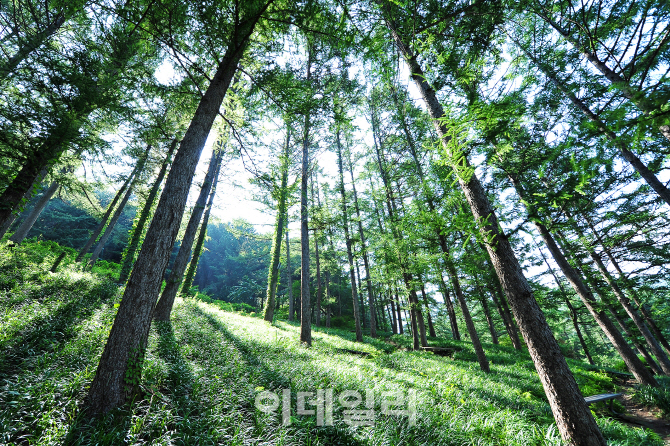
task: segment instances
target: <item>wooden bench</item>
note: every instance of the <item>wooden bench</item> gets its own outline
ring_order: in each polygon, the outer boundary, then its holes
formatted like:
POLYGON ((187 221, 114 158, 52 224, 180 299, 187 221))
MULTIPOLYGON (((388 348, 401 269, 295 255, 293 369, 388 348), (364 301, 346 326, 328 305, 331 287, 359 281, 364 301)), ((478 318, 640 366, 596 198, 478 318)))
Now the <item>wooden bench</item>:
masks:
POLYGON ((587 405, 589 405, 600 402, 609 401, 609 407, 610 411, 614 412, 612 405, 612 401, 616 398, 623 395, 619 393, 607 393, 605 394, 600 394, 587 397, 584 398, 587 405))
POLYGON ((453 348, 437 347, 421 347, 421 350, 428 352, 431 352, 436 355, 441 356, 449 356, 449 357, 453 356, 454 352, 457 351, 453 348))

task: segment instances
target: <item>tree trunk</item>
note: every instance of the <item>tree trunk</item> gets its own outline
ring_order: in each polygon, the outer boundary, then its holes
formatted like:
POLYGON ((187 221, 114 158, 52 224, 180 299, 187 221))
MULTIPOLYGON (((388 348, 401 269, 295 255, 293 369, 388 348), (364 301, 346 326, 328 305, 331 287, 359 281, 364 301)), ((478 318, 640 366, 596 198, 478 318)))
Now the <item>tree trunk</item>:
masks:
POLYGON ((277 212, 274 237, 271 253, 271 260, 268 275, 268 285, 266 295, 266 303, 264 311, 264 321, 273 322, 277 286, 279 278, 279 273, 281 249, 281 245, 284 234, 284 223, 286 222, 287 204, 287 197, 289 157, 290 132, 287 130, 285 146, 281 161, 281 181, 277 207, 277 212))
POLYGON ((474 171, 470 171, 467 158, 461 153, 453 153, 449 143, 448 128, 438 120, 446 118, 443 110, 412 52, 399 35, 389 13, 390 5, 387 1, 382 3, 386 12, 385 19, 396 45, 409 65, 411 76, 422 95, 444 148, 453 162, 453 167, 461 187, 471 208, 475 221, 480 223, 480 230, 487 242, 487 250, 509 301, 543 385, 560 433, 565 440, 573 442, 575 446, 605 445, 605 441, 576 383, 572 374, 523 274, 521 267, 507 238, 501 232, 492 206, 474 171), (463 168, 468 168, 469 174, 463 175, 463 168))
MULTIPOLYGON (((178 139, 174 139, 171 144, 170 148, 148 195, 145 203, 137 222, 133 228, 131 240, 124 254, 122 264, 119 281, 122 284, 126 282, 129 276, 134 263, 135 255, 140 245, 140 242, 144 233, 144 228, 151 215, 151 211, 158 195, 161 185, 166 173, 171 160, 172 155, 178 143, 178 139)), ((100 225, 100 231, 106 221, 106 217, 100 225)), ((115 202, 113 202, 107 212, 110 212, 115 202)), ((87 252, 90 247, 85 249, 87 252)), ((97 233, 94 237, 97 238, 97 233)), ((117 194, 117 197, 121 195, 117 194)))
POLYGON ((612 254, 610 249, 606 246, 589 218, 584 214, 582 214, 601 247, 608 257, 612 265, 616 270, 620 280, 621 280, 636 304, 641 313, 654 335, 663 346, 668 354, 670 351, 670 345, 657 326, 649 313, 642 304, 640 298, 631 281, 622 270, 617 260, 612 254))
POLYGON ((112 232, 133 192, 134 188, 138 181, 146 163, 151 147, 149 146, 144 154, 144 156, 138 160, 135 170, 133 178, 125 193, 119 205, 113 215, 102 236, 98 242, 86 266, 90 268, 94 265, 108 240, 111 236, 112 232))
MULTIPOLYGON (((429 330, 429 335, 434 338, 437 337, 435 331, 433 323, 430 309, 428 300, 423 282, 422 281, 421 290, 422 297, 426 310, 427 318, 429 330)), ((421 280, 421 278, 418 279, 421 280)))
POLYGON ((292 273, 290 261, 290 245, 289 241, 288 216, 288 209, 287 207, 286 224, 286 261, 288 294, 289 306, 289 321, 293 321, 295 316, 295 309, 292 286, 292 273))
MULTIPOLYGON (((304 133, 303 137, 301 177, 301 288, 301 307, 300 311, 301 327, 300 341, 311 346, 311 325, 310 278, 310 263, 308 215, 308 179, 309 175, 310 119, 309 110, 305 115, 304 133)), ((309 82, 311 78, 312 48, 308 48, 307 75, 307 81, 309 82)))
POLYGON ((146 348, 152 314, 166 267, 178 232, 192 179, 203 147, 246 46, 257 22, 269 3, 258 6, 256 2, 239 4, 249 12, 243 21, 235 24, 228 48, 208 88, 202 98, 181 144, 170 172, 136 263, 128 282, 87 398, 88 410, 93 413, 104 413, 126 402, 137 389, 126 378, 139 382, 143 360, 143 353, 146 348))
POLYGON ((166 285, 154 309, 153 318, 157 321, 169 321, 176 296, 182 282, 185 271, 190 260, 193 246, 214 180, 215 175, 218 173, 223 153, 223 148, 219 146, 218 150, 213 151, 206 175, 201 186, 198 197, 194 205, 175 261, 172 266, 170 275, 166 281, 166 285))
POLYGON ((361 326, 364 330, 366 327, 365 321, 366 321, 365 307, 362 289, 363 285, 362 286, 362 281, 360 273, 359 260, 354 256, 354 262, 356 275, 357 279, 358 288, 359 308, 360 312, 361 326))
POLYGON ((395 308, 394 301, 391 296, 392 296, 391 291, 389 290, 390 312, 391 316, 390 316, 392 324, 392 334, 398 334, 398 322, 396 318, 396 312, 395 308))
POLYGON ((200 257, 203 250, 206 236, 209 219, 214 200, 216 196, 216 191, 221 168, 223 163, 219 161, 210 192, 207 205, 200 228, 197 241, 194 248, 190 264, 186 274, 182 285, 181 292, 184 295, 188 294, 192 285, 197 269, 200 257))
POLYGON ((541 248, 538 244, 537 247, 548 269, 561 292, 564 301, 570 312, 572 322, 580 343, 589 363, 594 366, 594 362, 590 354, 589 350, 581 332, 578 322, 577 311, 571 303, 567 293, 553 269, 550 265, 541 248))
POLYGON ((457 271, 450 256, 445 255, 444 260, 447 271, 451 280, 454 291, 465 321, 467 330, 476 353, 481 370, 488 372, 490 371, 488 360, 484 351, 466 302, 460 283, 457 271))
POLYGON ((356 339, 359 343, 363 341, 357 289, 352 248, 352 241, 349 235, 347 203, 344 182, 342 151, 340 140, 340 129, 338 125, 336 132, 336 143, 338 164, 339 176, 339 187, 342 200, 342 223, 344 231, 350 274, 351 288, 354 314, 356 330, 356 339))
POLYGON ((362 220, 355 185, 355 181, 353 171, 353 167, 350 153, 348 153, 348 162, 354 200, 354 204, 358 223, 358 230, 361 243, 361 248, 364 265, 368 298, 368 303, 370 311, 370 336, 374 338, 377 337, 377 323, 373 309, 374 305, 373 298, 373 291, 369 264, 369 260, 365 235, 363 229, 362 220))
POLYGON ((137 172, 137 164, 131 173, 117 192, 114 198, 108 207, 101 221, 91 235, 86 243, 79 252, 76 261, 80 262, 88 252, 95 242, 97 241, 98 237, 104 228, 112 214, 118 202, 124 194, 137 172))
MULTIPOLYGON (((322 295, 323 289, 322 290, 321 270, 319 246, 318 239, 317 228, 314 228, 315 259, 316 268, 317 293, 315 307, 315 324, 317 327, 321 326, 322 295)), ((313 202, 315 197, 314 190, 314 172, 312 175, 311 187, 312 199, 313 202)), ((320 208, 320 199, 318 199, 318 186, 317 189, 317 193, 316 197, 320 208)))
POLYGON ((457 323, 456 315, 453 303, 450 296, 443 277, 440 271, 439 275, 440 285, 441 289, 440 290, 443 296, 445 304, 447 308, 448 316, 452 333, 452 337, 456 340, 460 341, 461 339, 457 323))
POLYGON ((9 239, 10 240, 17 244, 21 244, 28 234, 44 209, 45 209, 51 199, 58 189, 59 185, 57 181, 53 181, 49 188, 44 192, 31 211, 9 239))
POLYGON ((397 312, 398 326, 399 334, 404 334, 403 319, 402 320, 401 309, 401 305, 398 292, 396 287, 395 296, 396 306, 397 312))
MULTIPOLYGON (((650 331, 640 316, 631 304, 630 300, 622 291, 607 269, 599 255, 595 252, 591 246, 585 247, 597 268, 619 302, 642 335, 652 353, 655 355, 663 374, 670 375, 670 361, 657 340, 650 331)), ((577 225, 576 227, 577 233, 584 239, 585 235, 577 225)), ((571 218, 571 214, 566 210, 566 215, 571 218)))

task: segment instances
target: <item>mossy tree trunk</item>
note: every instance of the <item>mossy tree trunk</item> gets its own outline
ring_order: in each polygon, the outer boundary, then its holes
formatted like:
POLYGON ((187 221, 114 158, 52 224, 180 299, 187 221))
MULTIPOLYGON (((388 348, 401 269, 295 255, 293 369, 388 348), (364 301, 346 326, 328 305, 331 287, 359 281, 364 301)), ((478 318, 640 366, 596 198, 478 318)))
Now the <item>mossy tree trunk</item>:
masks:
POLYGON ((144 234, 144 228, 149 220, 149 218, 159 192, 161 185, 171 161, 172 155, 179 141, 175 138, 170 145, 169 150, 162 164, 158 174, 151 188, 139 217, 132 231, 131 239, 123 256, 122 265, 119 279, 119 283, 125 283, 129 276, 134 263, 136 253, 140 246, 140 243, 144 234))
POLYGON ((284 151, 281 157, 281 184, 274 194, 277 198, 277 202, 276 219, 273 243, 271 250, 271 259, 268 274, 268 282, 266 296, 266 301, 264 311, 264 319, 269 322, 272 322, 274 314, 276 294, 279 277, 279 271, 281 250, 281 246, 284 234, 284 224, 287 220, 288 202, 288 180, 290 137, 290 131, 287 129, 286 139, 284 151))

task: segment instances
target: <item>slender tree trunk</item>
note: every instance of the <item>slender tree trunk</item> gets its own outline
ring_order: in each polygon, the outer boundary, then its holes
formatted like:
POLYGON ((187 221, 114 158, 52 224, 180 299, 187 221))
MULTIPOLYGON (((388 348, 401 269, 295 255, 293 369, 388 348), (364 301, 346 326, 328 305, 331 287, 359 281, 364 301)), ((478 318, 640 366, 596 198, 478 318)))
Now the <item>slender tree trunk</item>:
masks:
POLYGON ((589 363, 593 366, 595 364, 590 354, 589 350, 581 332, 578 322, 577 311, 571 303, 567 293, 552 267, 551 267, 540 246, 536 245, 548 269, 561 292, 564 301, 570 312, 572 322, 580 343, 589 363))
POLYGON ((223 151, 220 146, 218 151, 213 151, 207 172, 200 189, 199 195, 194 205, 182 239, 180 247, 169 277, 167 278, 166 285, 154 309, 153 316, 154 320, 168 322, 170 318, 175 299, 183 279, 184 274, 191 258, 192 249, 211 190, 215 175, 218 173, 220 164, 222 160, 223 151))
POLYGON ((176 156, 135 266, 131 274, 87 398, 88 410, 93 413, 104 413, 126 402, 137 389, 125 382, 127 376, 139 381, 153 311, 163 277, 179 228, 190 186, 201 152, 242 55, 258 20, 270 3, 260 4, 254 2, 239 4, 249 14, 244 14, 244 20, 235 24, 228 47, 208 88, 202 97, 176 156))
POLYGON ((10 228, 18 216, 19 212, 20 205, 22 202, 26 203, 30 201, 31 197, 41 184, 43 179, 46 175, 48 173, 46 168, 39 173, 32 185, 25 193, 22 199, 12 211, 10 215, 0 227, 0 237, 1 239, 10 228))
POLYGON ((79 252, 76 261, 80 262, 88 252, 95 242, 97 241, 98 237, 104 228, 111 216, 119 200, 123 197, 126 190, 129 186, 134 177, 137 172, 137 164, 131 173, 117 192, 114 198, 108 207, 101 221, 91 235, 86 243, 79 252))
MULTIPOLYGON (((595 252, 590 245, 586 248, 597 268, 619 302, 642 335, 652 353, 655 355, 663 374, 670 375, 670 361, 657 340, 650 331, 638 313, 633 307, 628 297, 622 291, 604 264, 600 256, 595 252)), ((576 227, 577 233, 582 237, 586 236, 577 225, 576 227)), ((571 214, 566 209, 566 215, 572 218, 571 214)))
MULTIPOLYGON (((301 308, 300 312, 301 322, 301 330, 300 341, 311 346, 311 333, 310 270, 310 264, 308 214, 308 179, 309 175, 310 119, 310 113, 306 112, 305 119, 302 154, 301 187, 301 308)), ((312 47, 308 51, 307 74, 307 80, 311 80, 312 47)))
POLYGON ((363 339, 362 334, 360 311, 358 301, 358 294, 357 290, 353 256, 352 249, 352 241, 349 234, 347 202, 344 184, 343 161, 342 149, 340 141, 340 129, 338 125, 336 132, 336 142, 338 163, 339 175, 339 187, 342 200, 342 223, 344 231, 349 267, 354 314, 356 330, 356 340, 361 343, 363 339))
POLYGON ((396 307, 397 311, 398 325, 399 334, 404 334, 403 321, 401 313, 401 303, 399 298, 399 294, 396 287, 395 295, 396 307))
POLYGON ((370 336, 374 338, 377 337, 377 322, 374 316, 373 290, 372 285, 366 239, 363 229, 362 220, 355 185, 355 181, 353 171, 353 166, 350 153, 348 153, 348 162, 354 200, 354 205, 358 223, 358 230, 361 243, 361 248, 366 278, 366 283, 368 298, 368 303, 370 311, 370 336))
MULTIPOLYGON (((626 80, 600 60, 596 52, 590 50, 573 37, 557 23, 545 14, 537 14, 548 23, 582 53, 585 58, 590 61, 593 66, 604 75, 614 88, 618 90, 639 109, 642 111, 645 116, 653 118, 655 114, 661 110, 652 104, 642 91, 634 87, 626 80)), ((670 126, 664 123, 657 123, 659 130, 666 139, 670 140, 670 126)))
POLYGON ((286 241, 285 239, 286 247, 286 261, 288 294, 289 306, 289 321, 293 321, 295 316, 295 309, 293 293, 292 286, 293 283, 292 278, 292 273, 290 259, 290 245, 289 241, 288 216, 288 208, 287 206, 286 225, 286 241))
POLYGON ((616 270, 620 280, 621 280, 636 304, 641 313, 654 335, 663 346, 668 354, 670 351, 670 345, 667 340, 663 335, 651 316, 642 304, 640 298, 631 281, 622 270, 616 258, 612 255, 611 251, 605 244, 594 226, 588 217, 584 213, 582 215, 589 226, 596 239, 608 257, 612 265, 616 270))
MULTIPOLYGON (((435 331, 433 323, 430 309, 428 300, 423 282, 422 281, 421 287, 421 291, 422 297, 426 310, 428 324, 429 330, 429 335, 434 338, 437 337, 435 331)), ((418 280, 421 280, 420 276, 418 280)))
POLYGON ((572 374, 523 274, 520 264, 506 236, 501 233, 495 213, 485 192, 474 171, 470 171, 468 160, 462 153, 454 153, 449 143, 448 128, 439 120, 445 117, 444 112, 412 52, 399 35, 389 12, 391 6, 387 1, 382 3, 385 10, 385 19, 396 45, 409 65, 412 78, 421 92, 444 148, 452 159, 456 176, 470 206, 476 222, 480 222, 480 229, 485 238, 491 242, 486 245, 492 262, 507 296, 543 385, 560 433, 565 440, 573 442, 575 446, 597 445, 605 446, 605 441, 576 383, 572 374), (465 176, 462 168, 467 168, 469 173, 465 176))
POLYGON ((142 158, 139 159, 136 166, 133 178, 125 193, 119 205, 113 215, 102 236, 98 242, 88 262, 87 267, 90 268, 94 265, 107 242, 111 236, 112 232, 132 194, 134 187, 137 183, 141 175, 149 155, 151 148, 149 145, 142 158))
POLYGON ((354 256, 354 262, 357 281, 358 287, 358 293, 360 314, 361 322, 361 326, 363 330, 366 328, 365 319, 366 321, 365 307, 362 289, 363 288, 362 281, 360 273, 359 260, 354 256))
POLYGON ((67 254, 68 253, 64 251, 59 255, 53 264, 50 270, 50 272, 54 273, 57 272, 59 266, 66 256, 67 254))
POLYGON ((212 185, 207 205, 200 228, 197 241, 194 248, 190 264, 186 274, 182 285, 181 292, 184 295, 188 294, 192 285, 197 269, 200 257, 203 250, 206 236, 209 219, 215 198, 219 175, 222 165, 222 161, 220 161, 217 166, 217 170, 214 176, 212 185))
MULTIPOLYGON (((542 63, 536 59, 522 47, 518 45, 524 52, 541 70, 545 75, 573 104, 577 108, 591 121, 596 125, 598 129, 619 151, 623 159, 627 161, 657 194, 670 206, 670 191, 642 161, 632 152, 628 149, 623 141, 585 104, 571 91, 542 63)), ((670 126, 668 129, 670 136, 670 126)))
MULTIPOLYGON (((319 246, 318 239, 317 228, 314 228, 315 259, 316 268, 317 293, 315 307, 315 324, 317 327, 321 326, 322 295, 323 289, 322 290, 321 270, 319 246)), ((311 187, 312 199, 314 201, 315 194, 314 193, 314 172, 312 175, 311 187)), ((318 198, 319 192, 317 187, 316 196, 320 208, 320 199, 318 198)))
POLYGON ((394 301, 391 296, 392 296, 390 289, 389 291, 390 310, 392 325, 392 334, 398 334, 398 321, 396 318, 396 311, 394 301))
POLYGON ((277 212, 274 237, 271 253, 271 260, 268 275, 267 297, 264 312, 264 320, 272 323, 273 320, 276 294, 279 277, 279 273, 281 250, 281 245, 283 237, 284 225, 286 220, 287 206, 287 197, 290 139, 290 132, 287 130, 285 146, 281 161, 281 181, 277 207, 277 212))
POLYGON ((26 237, 32 228, 42 212, 46 207, 59 188, 59 184, 57 181, 53 181, 49 188, 44 192, 31 211, 9 239, 19 245, 26 237))
POLYGON ((452 333, 452 337, 456 340, 461 340, 461 338, 458 327, 454 306, 445 282, 441 272, 438 274, 441 288, 440 290, 442 294, 447 308, 448 316, 452 333))
MULTIPOLYGON (((124 254, 119 280, 119 283, 125 283, 129 276, 134 263, 135 255, 140 245, 146 224, 149 220, 155 202, 159 192, 173 153, 179 141, 175 138, 171 143, 170 148, 148 195, 144 205, 133 231, 131 240, 124 254)), ((99 232, 93 235, 89 241, 93 243, 99 232)), ((102 221, 99 227, 101 231, 107 218, 103 218, 103 223, 102 221)), ((107 212, 110 213, 115 201, 113 201, 107 212)), ((84 254, 90 247, 81 250, 84 254)), ((117 194, 116 200, 121 194, 117 194)))

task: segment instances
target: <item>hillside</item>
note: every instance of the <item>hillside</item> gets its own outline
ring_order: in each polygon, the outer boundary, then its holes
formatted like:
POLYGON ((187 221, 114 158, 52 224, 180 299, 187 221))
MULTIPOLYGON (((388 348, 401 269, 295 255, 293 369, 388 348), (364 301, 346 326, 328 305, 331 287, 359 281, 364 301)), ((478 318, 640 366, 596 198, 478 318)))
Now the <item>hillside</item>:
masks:
MULTIPOLYGON (((515 445, 562 444, 530 357, 507 347, 484 344, 492 364, 492 374, 480 372, 469 342, 431 340, 433 344, 459 348, 452 359, 402 349, 412 338, 394 336, 391 342, 366 338, 364 343, 352 343, 353 333, 332 329, 315 329, 313 346, 307 349, 298 343, 299 326, 281 321, 270 324, 252 315, 221 310, 224 305, 191 299, 177 301, 171 324, 154 324, 139 386, 141 393, 130 406, 94 421, 80 410, 114 317, 122 291, 110 279, 113 267, 84 274, 69 264, 56 273, 47 272, 56 255, 35 243, 0 252, 0 444, 102 444, 168 444, 397 445, 401 444, 460 445, 515 445), (333 426, 317 426, 317 416, 296 413, 298 392, 315 392, 319 389, 334 390, 333 426), (365 409, 366 389, 371 389, 375 397, 373 426, 347 426, 338 399, 345 390, 358 391, 364 400, 357 409, 365 409), (403 391, 416 391, 416 425, 412 427, 411 416, 383 414, 381 392, 403 391), (256 400, 264 391, 276 394, 277 413, 267 414, 257 408, 256 400), (281 425, 281 389, 291 388, 291 425, 281 425)), ((659 437, 650 431, 629 427, 607 417, 604 409, 594 406, 599 424, 610 445, 663 445, 659 437)), ((616 387, 609 375, 589 370, 583 362, 568 361, 584 395, 613 391, 616 387)), ((259 402, 272 406, 271 398, 259 402)))

